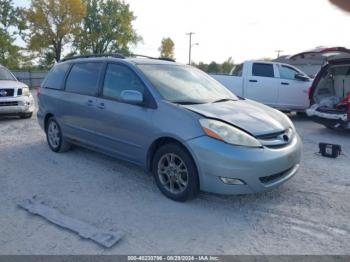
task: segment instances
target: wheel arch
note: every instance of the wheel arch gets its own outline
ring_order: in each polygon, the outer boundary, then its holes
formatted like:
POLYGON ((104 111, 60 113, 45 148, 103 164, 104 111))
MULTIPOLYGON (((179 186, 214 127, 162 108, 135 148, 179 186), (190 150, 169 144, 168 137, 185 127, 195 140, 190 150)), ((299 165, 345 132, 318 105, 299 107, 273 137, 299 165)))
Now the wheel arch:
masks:
POLYGON ((48 113, 45 115, 44 122, 44 129, 46 132, 47 128, 47 124, 49 119, 54 116, 52 113, 48 113))
POLYGON ((194 157, 190 149, 182 142, 178 139, 168 136, 164 136, 158 138, 154 141, 153 142, 149 148, 147 153, 146 166, 147 171, 153 172, 152 171, 152 165, 154 157, 155 154, 160 147, 166 144, 168 144, 173 143, 178 145, 182 148, 189 154, 193 161, 198 174, 199 171, 196 159, 194 157))

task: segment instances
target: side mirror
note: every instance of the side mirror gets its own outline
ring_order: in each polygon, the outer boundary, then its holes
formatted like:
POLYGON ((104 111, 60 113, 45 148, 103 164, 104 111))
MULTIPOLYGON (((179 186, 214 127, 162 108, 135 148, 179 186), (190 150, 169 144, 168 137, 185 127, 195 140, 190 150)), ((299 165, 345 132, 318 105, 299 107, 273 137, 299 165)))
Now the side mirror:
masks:
POLYGON ((304 75, 305 74, 298 73, 296 74, 295 75, 295 79, 303 81, 309 81, 310 78, 304 75))
POLYGON ((144 95, 140 92, 135 90, 125 90, 121 92, 121 97, 123 101, 132 104, 142 104, 144 99, 143 96, 144 95))

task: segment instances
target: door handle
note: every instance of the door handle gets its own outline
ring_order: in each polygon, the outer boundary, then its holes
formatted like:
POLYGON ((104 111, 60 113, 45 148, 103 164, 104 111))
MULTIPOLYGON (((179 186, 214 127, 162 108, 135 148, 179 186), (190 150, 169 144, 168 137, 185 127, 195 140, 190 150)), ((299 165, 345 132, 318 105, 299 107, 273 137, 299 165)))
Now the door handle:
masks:
POLYGON ((93 100, 88 100, 87 102, 87 106, 93 106, 93 100))
POLYGON ((100 103, 96 106, 101 109, 105 109, 105 104, 104 103, 100 103))
POLYGON ((289 83, 285 82, 281 82, 282 85, 289 85, 289 83))
POLYGON ((249 80, 249 82, 257 83, 259 81, 255 80, 249 80))

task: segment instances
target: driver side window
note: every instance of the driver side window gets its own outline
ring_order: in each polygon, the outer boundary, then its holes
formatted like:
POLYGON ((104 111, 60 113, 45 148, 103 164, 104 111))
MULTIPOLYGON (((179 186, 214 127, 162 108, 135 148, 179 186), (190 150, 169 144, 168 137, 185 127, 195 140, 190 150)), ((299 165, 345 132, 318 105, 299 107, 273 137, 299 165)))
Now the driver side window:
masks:
POLYGON ((287 66, 281 65, 282 66, 278 66, 280 75, 280 78, 285 79, 289 79, 293 80, 297 79, 295 77, 296 74, 298 74, 300 73, 296 70, 292 68, 287 66))
POLYGON ((140 92, 142 94, 144 94, 144 85, 134 72, 125 66, 116 64, 108 64, 106 71, 103 89, 102 93, 103 97, 110 98, 118 100, 121 100, 121 93, 125 90, 132 90, 140 92))

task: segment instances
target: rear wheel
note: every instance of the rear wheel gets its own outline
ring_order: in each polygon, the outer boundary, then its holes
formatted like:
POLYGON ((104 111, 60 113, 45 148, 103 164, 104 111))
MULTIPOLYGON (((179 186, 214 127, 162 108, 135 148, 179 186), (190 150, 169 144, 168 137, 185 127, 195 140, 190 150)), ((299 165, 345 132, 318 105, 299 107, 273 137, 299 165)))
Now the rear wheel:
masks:
POLYGON ((63 136, 62 133, 61 129, 58 123, 54 117, 48 118, 46 131, 47 141, 49 146, 52 151, 57 152, 64 152, 70 149, 70 143, 67 142, 63 136))
POLYGON ((198 194, 199 188, 199 183, 197 170, 194 161, 187 151, 177 144, 167 144, 158 149, 154 157, 153 166, 153 171, 156 183, 161 192, 167 197, 176 201, 185 201, 194 198, 198 194))

